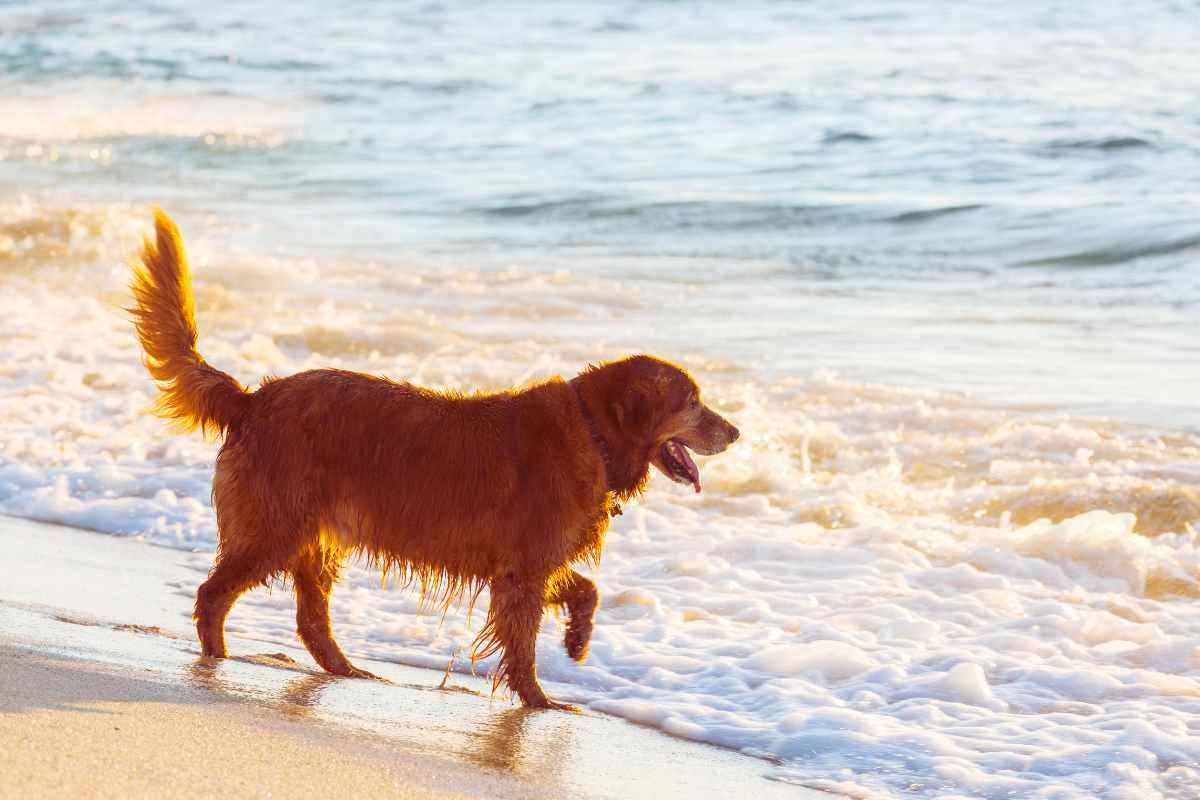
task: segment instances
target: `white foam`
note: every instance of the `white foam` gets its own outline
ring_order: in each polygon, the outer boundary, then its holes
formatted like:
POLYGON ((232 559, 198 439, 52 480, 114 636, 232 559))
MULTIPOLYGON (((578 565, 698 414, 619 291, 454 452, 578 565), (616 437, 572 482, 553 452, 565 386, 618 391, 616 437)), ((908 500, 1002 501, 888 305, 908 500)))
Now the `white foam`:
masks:
POLYGON ((827 684, 845 680, 861 673, 871 666, 871 662, 862 651, 851 645, 836 641, 814 641, 802 644, 782 644, 763 649, 753 655, 748 661, 748 667, 773 675, 805 677, 819 683, 827 684))
MULTIPOLYGON (((725 455, 701 461, 706 491, 697 497, 660 479, 614 523, 597 581, 603 594, 589 663, 577 666, 563 653, 561 623, 547 617, 539 643, 539 672, 556 695, 680 735, 783 760, 776 778, 865 797, 1183 797, 1200 779, 1200 619, 1191 600, 1199 588, 1194 479, 1200 443, 1189 435, 983 407, 967 396, 866 385, 823 373, 771 383, 751 372, 706 367, 700 355, 690 358, 709 399, 738 422, 744 438, 725 455)), ((215 444, 173 434, 146 413, 153 396, 121 305, 125 303, 123 256, 132 248, 146 213, 118 206, 60 212, 27 202, 0 285, 0 512, 62 522, 178 547, 212 550, 216 537, 208 493, 215 444), (33 269, 29 254, 59 252, 66 253, 33 269)), ((216 247, 201 234, 193 238, 203 354, 244 381, 321 365, 356 368, 453 388, 500 386, 573 370, 590 360, 622 353, 590 340, 549 337, 516 315, 455 321, 446 308, 527 301, 571 308, 584 318, 601 312, 580 299, 588 279, 517 271, 496 277, 469 271, 408 271, 401 280, 392 268, 284 261, 233 251, 211 264, 216 247)), ((413 593, 378 586, 378 576, 353 566, 333 594, 334 628, 350 654, 441 668, 457 652, 459 670, 482 617, 453 609, 444 620, 420 613, 413 593)), ((265 640, 293 641, 293 603, 288 591, 255 591, 236 607, 230 629, 265 640)), ((620 315, 637 306, 637 290, 607 283, 620 315)))

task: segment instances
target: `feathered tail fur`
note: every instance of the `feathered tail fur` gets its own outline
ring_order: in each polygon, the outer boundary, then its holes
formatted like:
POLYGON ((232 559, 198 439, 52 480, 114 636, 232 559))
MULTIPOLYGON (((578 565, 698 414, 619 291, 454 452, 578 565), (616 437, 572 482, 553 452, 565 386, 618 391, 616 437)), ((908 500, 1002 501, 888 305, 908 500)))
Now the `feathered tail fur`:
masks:
POLYGON ((135 265, 131 288, 137 305, 131 311, 139 340, 145 354, 144 363, 161 391, 155 407, 157 413, 187 432, 199 428, 208 435, 223 432, 243 413, 251 396, 232 376, 207 364, 195 348, 197 336, 191 280, 179 231, 171 219, 159 209, 155 215, 156 241, 145 240, 140 264, 135 265))

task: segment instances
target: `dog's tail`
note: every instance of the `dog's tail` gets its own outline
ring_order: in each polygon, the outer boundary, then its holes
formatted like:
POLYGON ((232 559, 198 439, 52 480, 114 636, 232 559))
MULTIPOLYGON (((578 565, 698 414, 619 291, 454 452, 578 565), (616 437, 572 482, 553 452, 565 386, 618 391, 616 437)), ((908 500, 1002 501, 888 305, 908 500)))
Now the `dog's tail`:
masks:
POLYGON ((249 403, 250 395, 232 376, 207 364, 195 348, 197 336, 191 280, 179 231, 171 219, 162 210, 155 210, 156 241, 144 240, 140 263, 133 266, 134 274, 131 287, 136 303, 130 311, 145 356, 143 360, 160 391, 155 410, 161 416, 174 422, 179 429, 189 431, 199 428, 206 434, 224 432, 243 414, 249 403))

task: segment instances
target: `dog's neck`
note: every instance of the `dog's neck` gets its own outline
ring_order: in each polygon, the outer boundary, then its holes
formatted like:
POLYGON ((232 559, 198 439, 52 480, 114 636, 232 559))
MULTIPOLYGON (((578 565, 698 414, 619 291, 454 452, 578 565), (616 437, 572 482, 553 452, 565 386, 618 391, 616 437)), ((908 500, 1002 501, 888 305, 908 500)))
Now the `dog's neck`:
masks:
MULTIPOLYGON (((636 464, 626 463, 615 457, 610 442, 616 434, 611 422, 603 416, 607 409, 600 409, 598 415, 588 403, 588 392, 585 383, 586 375, 579 375, 569 381, 586 427, 604 466, 606 491, 615 494, 622 499, 629 499, 641 491, 647 477, 648 463, 638 470, 636 464)), ((620 506, 613 502, 610 506, 610 514, 621 514, 620 506)))
POLYGON ((611 453, 608 443, 600 431, 595 418, 589 409, 580 388, 580 381, 578 377, 570 381, 585 425, 604 465, 605 475, 606 491, 615 491, 611 453))

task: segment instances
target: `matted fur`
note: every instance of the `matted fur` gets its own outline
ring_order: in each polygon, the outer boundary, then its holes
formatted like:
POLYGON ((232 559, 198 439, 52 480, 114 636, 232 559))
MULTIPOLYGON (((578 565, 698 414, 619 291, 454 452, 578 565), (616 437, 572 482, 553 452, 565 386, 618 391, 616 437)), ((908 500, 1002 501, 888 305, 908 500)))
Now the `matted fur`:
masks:
POLYGON ((569 383, 558 377, 525 389, 473 395, 439 392, 384 378, 328 368, 265 381, 253 394, 198 355, 190 279, 178 231, 166 214, 156 213, 156 242, 147 242, 132 284, 136 305, 132 312, 148 369, 160 388, 159 413, 184 428, 224 434, 212 485, 220 540, 214 567, 196 595, 195 620, 204 656, 225 657, 224 620, 239 594, 276 576, 291 580, 297 596, 297 632, 317 663, 336 675, 372 677, 351 665, 332 637, 327 600, 344 558, 355 553, 404 582, 420 584, 423 604, 444 608, 465 598, 472 606, 485 585, 492 595, 486 621, 475 643, 474 658, 500 653, 494 686, 504 681, 528 706, 553 707, 536 680, 535 643, 544 608, 564 607, 569 615, 564 644, 573 659, 585 659, 598 597, 594 584, 570 566, 581 561, 598 564, 613 500, 636 496, 645 487, 651 463, 668 475, 661 448, 671 438, 704 455, 720 452, 739 435, 733 426, 699 402, 699 389, 684 369, 645 355, 587 368, 569 383))

